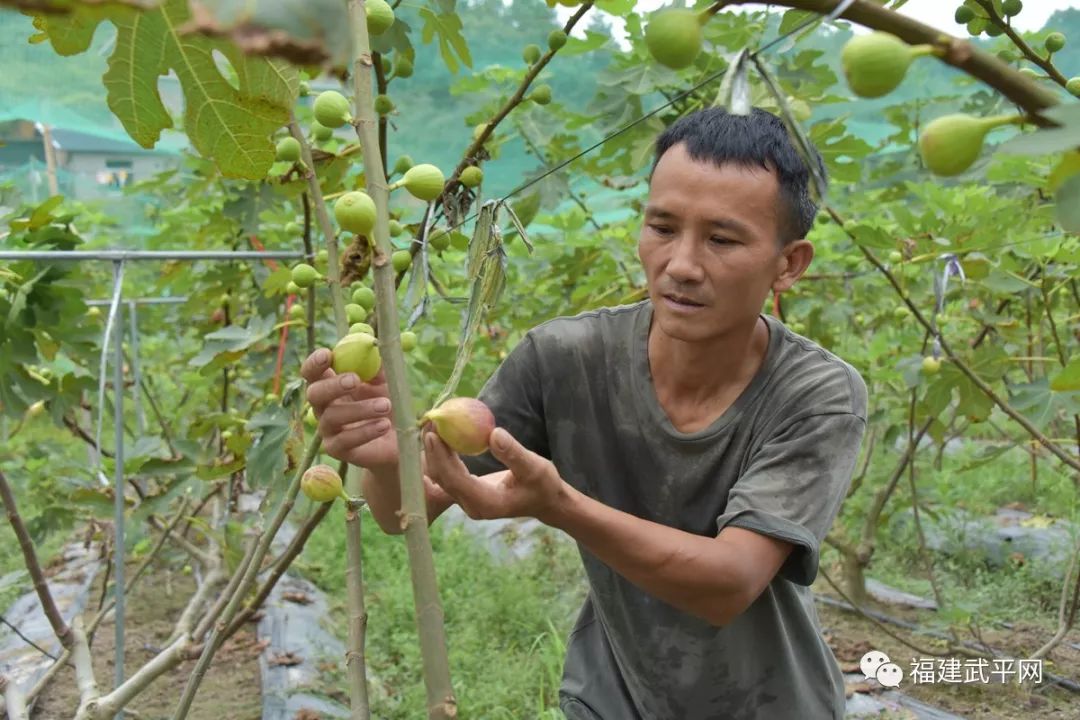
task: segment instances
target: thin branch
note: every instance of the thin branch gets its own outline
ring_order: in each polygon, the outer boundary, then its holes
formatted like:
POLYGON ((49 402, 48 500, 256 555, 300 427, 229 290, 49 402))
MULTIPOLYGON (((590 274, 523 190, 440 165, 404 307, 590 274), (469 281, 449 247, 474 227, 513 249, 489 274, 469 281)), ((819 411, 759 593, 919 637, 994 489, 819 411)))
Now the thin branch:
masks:
POLYGON ((4 474, 0 470, 0 496, 6 509, 8 520, 18 540, 24 560, 43 610, 58 639, 65 648, 70 647, 72 642, 71 629, 63 619, 52 597, 35 552, 33 543, 18 511, 13 494, 4 474))
POLYGON ((1008 22, 997 13, 992 2, 988 0, 976 0, 980 7, 988 13, 990 21, 999 27, 1029 61, 1044 70, 1051 79, 1062 87, 1067 85, 1068 80, 1053 64, 1048 57, 1044 58, 1040 57, 1015 30, 1008 22))
MULTIPOLYGON (((514 93, 486 125, 484 129, 466 150, 461 161, 446 181, 443 192, 444 194, 454 186, 463 170, 468 167, 501 121, 519 104, 524 100, 525 94, 532 82, 553 58, 557 51, 549 48, 529 70, 514 93)), ((583 3, 567 21, 562 29, 569 36, 576 25, 593 6, 593 2, 590 0, 583 3)))
MULTIPOLYGON (((1072 457, 1056 443, 1044 434, 1019 412, 1003 399, 966 363, 957 355, 942 335, 937 334, 941 349, 955 366, 977 386, 979 390, 998 406, 1006 414, 1021 426, 1035 439, 1068 466, 1080 472, 1080 460, 1072 457)), ((919 309, 904 292, 903 288, 894 276, 868 248, 856 242, 862 253, 887 279, 913 315, 928 332, 935 333, 934 326, 924 317, 919 309)), ((826 206, 826 210, 836 223, 842 227, 845 220, 830 206, 826 206)), ((849 232, 845 231, 854 242, 855 238, 849 232)))
POLYGON ((80 698, 80 707, 87 705, 94 699, 98 697, 99 693, 94 674, 92 658, 87 637, 82 625, 81 617, 76 617, 72 627, 74 639, 72 649, 72 659, 75 669, 77 686, 80 698))
MULTIPOLYGON (((873 0, 856 0, 838 17, 869 28, 889 32, 911 45, 930 44, 942 48, 943 52, 940 60, 957 68, 997 90, 1014 103, 1033 115, 1032 121, 1040 125, 1050 125, 1049 121, 1038 116, 1038 112, 1061 102, 1056 94, 1028 78, 994 55, 980 50, 967 40, 950 36, 935 28, 884 7, 873 0)), ((780 0, 772 5, 804 10, 824 15, 831 13, 842 0, 780 0)), ((760 0, 726 0, 717 4, 721 8, 756 3, 760 0)))
POLYGON ((28 645, 35 649, 39 652, 52 660, 57 661, 56 657, 23 634, 20 629, 0 614, 0 623, 4 624, 10 629, 22 640, 28 645))
POLYGON ((257 534, 255 551, 245 556, 246 565, 240 582, 213 631, 207 639, 196 667, 189 679, 174 715, 174 720, 181 720, 185 717, 204 674, 214 655, 228 636, 228 631, 233 618, 247 594, 276 535, 295 502, 303 474, 311 465, 321 446, 321 439, 317 434, 309 444, 303 460, 295 472, 294 477, 279 504, 268 529, 257 534))
POLYGON ((100 453, 104 457, 110 458, 114 457, 113 453, 109 451, 99 449, 94 438, 75 421, 65 415, 62 420, 66 427, 77 437, 81 439, 92 447, 95 451, 100 453))
POLYGON ((6 710, 8 720, 29 720, 29 715, 26 703, 26 699, 18 684, 12 680, 4 676, 0 675, 0 692, 3 696, 4 703, 4 707, 0 707, 0 710, 6 710))
POLYGON ((192 631, 196 619, 210 596, 225 579, 224 571, 218 566, 214 566, 209 572, 197 589, 195 593, 189 600, 176 624, 174 629, 166 643, 168 644, 182 636, 191 636, 193 640, 199 639, 192 631))
POLYGON ((1063 582, 1062 592, 1059 604, 1059 625, 1055 635, 1031 655, 1032 659, 1044 658, 1055 647, 1061 643, 1072 627, 1080 597, 1080 559, 1080 544, 1078 544, 1073 554, 1063 582), (1069 589, 1071 581, 1073 585, 1071 607, 1069 601, 1069 589), (1072 576, 1075 571, 1076 579, 1072 582, 1072 576))
POLYGON ((333 503, 322 503, 297 531, 286 550, 271 565, 268 575, 256 592, 253 599, 244 606, 234 619, 228 630, 229 635, 233 634, 240 626, 249 621, 269 596, 276 584, 294 560, 302 551, 311 534, 333 507, 333 503))
MULTIPOLYGON (((258 566, 254 559, 258 545, 264 533, 260 531, 251 538, 243 559, 237 568, 226 591, 221 594, 221 598, 228 598, 228 603, 224 608, 224 614, 218 627, 207 639, 195 668, 189 678, 173 716, 173 720, 184 720, 188 712, 204 676, 212 661, 214 656, 224 641, 224 632, 243 599, 246 592, 258 571, 258 566)), ((212 625, 213 609, 208 616, 212 625)))

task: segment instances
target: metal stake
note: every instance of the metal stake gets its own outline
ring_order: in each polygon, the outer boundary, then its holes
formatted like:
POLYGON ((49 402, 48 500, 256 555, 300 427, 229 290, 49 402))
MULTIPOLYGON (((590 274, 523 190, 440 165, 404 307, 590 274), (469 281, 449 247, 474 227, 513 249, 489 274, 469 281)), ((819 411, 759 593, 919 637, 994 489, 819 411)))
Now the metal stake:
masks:
MULTIPOLYGON (((123 398, 124 388, 123 325, 119 325, 115 334, 114 387, 115 458, 114 513, 114 590, 115 606, 114 617, 115 639, 115 687, 120 687, 125 678, 124 663, 125 613, 124 596, 125 519, 123 398)), ((123 260, 114 262, 114 276, 118 285, 121 281, 123 260)), ((123 305, 119 301, 123 290, 119 285, 116 289, 118 319, 122 320, 123 305)), ((119 720, 124 717, 121 709, 114 717, 119 720)))

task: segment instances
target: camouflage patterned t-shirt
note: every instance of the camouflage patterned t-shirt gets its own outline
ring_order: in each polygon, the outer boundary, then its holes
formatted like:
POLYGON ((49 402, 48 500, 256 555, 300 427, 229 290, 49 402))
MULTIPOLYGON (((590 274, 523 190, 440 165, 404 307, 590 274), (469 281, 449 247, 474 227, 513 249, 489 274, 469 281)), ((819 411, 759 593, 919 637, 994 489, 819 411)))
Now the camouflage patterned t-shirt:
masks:
MULTIPOLYGON (((660 406, 652 382, 646 347, 653 306, 647 301, 554 319, 531 330, 506 358, 478 396, 491 407, 498 422, 527 447, 553 461, 564 480, 604 504, 645 519, 704 536, 714 536, 726 526, 738 526, 789 541, 797 546, 778 574, 752 605, 726 626, 718 627, 665 603, 623 578, 579 545, 590 590, 569 640, 560 697, 569 720, 838 720, 844 716, 845 695, 840 668, 822 636, 809 586, 817 574, 819 549, 848 489, 866 424, 866 387, 858 372, 842 360, 764 314, 771 335, 764 364, 735 403, 708 427, 688 434, 676 430, 660 406)), ((464 459, 472 472, 483 475, 503 467, 489 454, 464 459)))

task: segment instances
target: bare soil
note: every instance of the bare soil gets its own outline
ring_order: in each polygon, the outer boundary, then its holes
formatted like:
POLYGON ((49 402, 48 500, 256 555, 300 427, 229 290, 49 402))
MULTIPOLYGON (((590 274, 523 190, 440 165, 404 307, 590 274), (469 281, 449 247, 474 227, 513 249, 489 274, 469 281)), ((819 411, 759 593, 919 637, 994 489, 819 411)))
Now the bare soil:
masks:
MULTIPOLYGON (((904 671, 904 679, 898 690, 916 699, 971 720, 1080 720, 1080 694, 1052 684, 1046 672, 1080 683, 1080 651, 1068 644, 1080 642, 1080 628, 1075 627, 1044 661, 1042 684, 1028 680, 1003 684, 995 677, 991 683, 916 682, 911 678, 912 660, 934 657, 958 658, 963 666, 969 656, 949 652, 945 641, 886 623, 881 626, 860 614, 818 603, 817 610, 826 637, 843 670, 861 674, 859 663, 863 655, 870 650, 881 650, 904 671), (887 632, 902 638, 903 642, 890 636, 887 632)), ((1027 658, 1056 633, 1056 624, 1040 620, 1016 620, 1010 628, 977 628, 979 637, 989 646, 1013 658, 1027 658)), ((884 604, 871 600, 870 609, 927 629, 935 627, 934 612, 884 604)), ((848 690, 874 693, 882 690, 875 680, 848 686, 848 690)), ((841 600, 824 582, 818 581, 813 589, 818 593, 841 600)), ((959 632, 960 641, 979 644, 972 631, 959 632)), ((834 571, 829 574, 836 578, 840 572, 834 571)))
MULTIPOLYGON (((240 630, 221 647, 203 679, 188 716, 189 720, 260 720, 262 713, 261 686, 258 656, 262 649, 255 639, 254 624, 240 630)), ((195 586, 193 577, 162 567, 151 566, 127 600, 125 630, 125 677, 130 677, 163 647, 195 586)), ((138 720, 152 720, 171 717, 197 660, 189 660, 155 681, 125 709, 126 716, 138 720)), ((74 671, 69 665, 58 673, 41 695, 32 714, 33 720, 60 720, 74 717, 79 702, 74 671)), ((92 641, 95 676, 101 690, 112 687, 115 676, 115 628, 110 616, 99 627, 92 641)), ((101 572, 93 585, 84 621, 88 623, 97 612, 104 576, 101 572)), ((129 563, 126 573, 134 573, 135 566, 129 563)))

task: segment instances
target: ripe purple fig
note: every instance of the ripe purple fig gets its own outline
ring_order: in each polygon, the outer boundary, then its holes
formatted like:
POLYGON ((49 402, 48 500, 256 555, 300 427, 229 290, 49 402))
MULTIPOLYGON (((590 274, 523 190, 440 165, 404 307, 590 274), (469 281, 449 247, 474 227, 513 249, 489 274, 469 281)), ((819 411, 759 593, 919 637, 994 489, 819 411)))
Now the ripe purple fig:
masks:
POLYGON ((348 497, 344 492, 342 480, 336 470, 328 465, 320 464, 308 468, 303 475, 301 481, 301 490, 312 501, 321 503, 330 502, 339 497, 348 501, 348 497))
POLYGON ((488 450, 489 437, 495 426, 495 419, 489 408, 480 400, 464 397, 449 399, 437 407, 425 413, 421 419, 421 424, 428 421, 432 422, 439 437, 450 447, 457 452, 466 455, 479 455, 488 450))

